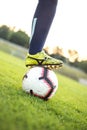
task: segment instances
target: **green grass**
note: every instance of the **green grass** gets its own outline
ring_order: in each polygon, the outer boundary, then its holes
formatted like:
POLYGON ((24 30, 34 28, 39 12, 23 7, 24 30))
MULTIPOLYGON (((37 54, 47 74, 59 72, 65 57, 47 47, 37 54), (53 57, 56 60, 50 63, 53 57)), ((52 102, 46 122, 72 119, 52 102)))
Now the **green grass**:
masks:
POLYGON ((24 60, 19 59, 1 51, 0 52, 0 130, 87 130, 87 87, 86 87, 71 79, 66 77, 59 74, 57 74, 59 82, 59 86, 58 90, 54 96, 53 98, 48 101, 44 101, 40 99, 26 94, 22 89, 22 78, 26 70, 24 63, 24 60))

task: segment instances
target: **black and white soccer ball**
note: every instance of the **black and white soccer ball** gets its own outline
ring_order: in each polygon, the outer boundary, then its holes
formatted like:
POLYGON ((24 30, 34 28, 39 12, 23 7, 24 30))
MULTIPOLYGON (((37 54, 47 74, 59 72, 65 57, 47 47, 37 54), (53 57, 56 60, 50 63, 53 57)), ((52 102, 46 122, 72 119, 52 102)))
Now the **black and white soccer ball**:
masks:
POLYGON ((57 78, 55 73, 53 71, 43 67, 34 67, 29 70, 27 72, 24 76, 23 78, 22 85, 23 89, 25 92, 38 97, 43 99, 46 100, 50 99, 54 95, 58 88, 58 78, 57 78))

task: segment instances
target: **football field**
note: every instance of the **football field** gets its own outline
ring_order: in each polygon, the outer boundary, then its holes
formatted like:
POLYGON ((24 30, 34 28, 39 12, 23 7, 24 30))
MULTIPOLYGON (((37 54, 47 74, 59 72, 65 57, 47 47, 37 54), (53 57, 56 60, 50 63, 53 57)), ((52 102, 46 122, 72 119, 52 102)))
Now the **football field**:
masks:
POLYGON ((69 78, 59 74, 59 73, 56 74, 58 78, 59 82, 59 87, 56 93, 53 98, 47 101, 42 101, 44 100, 29 95, 25 93, 22 89, 22 78, 26 71, 24 60, 21 59, 8 54, 4 52, 0 51, 0 130, 86 130, 87 128, 87 87, 69 78))

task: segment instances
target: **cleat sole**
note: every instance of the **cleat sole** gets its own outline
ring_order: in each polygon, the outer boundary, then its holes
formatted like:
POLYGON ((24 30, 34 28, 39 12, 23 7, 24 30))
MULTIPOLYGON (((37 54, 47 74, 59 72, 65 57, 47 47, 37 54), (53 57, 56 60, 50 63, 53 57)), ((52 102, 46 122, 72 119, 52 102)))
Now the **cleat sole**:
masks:
POLYGON ((28 64, 30 65, 26 65, 26 67, 30 67, 31 68, 35 66, 45 67, 46 68, 51 70, 58 69, 62 67, 62 64, 58 65, 53 64, 55 65, 32 65, 28 64))

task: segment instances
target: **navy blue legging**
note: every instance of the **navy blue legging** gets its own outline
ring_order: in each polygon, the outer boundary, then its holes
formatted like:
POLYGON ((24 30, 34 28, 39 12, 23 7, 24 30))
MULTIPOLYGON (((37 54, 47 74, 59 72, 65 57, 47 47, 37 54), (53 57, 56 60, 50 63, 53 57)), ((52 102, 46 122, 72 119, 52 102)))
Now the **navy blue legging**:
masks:
POLYGON ((42 51, 44 45, 48 34, 50 28, 54 17, 55 16, 56 8, 58 0, 39 0, 38 3, 33 19, 32 24, 32 32, 30 40, 29 49, 29 53, 32 54, 36 54, 38 52, 42 51))

